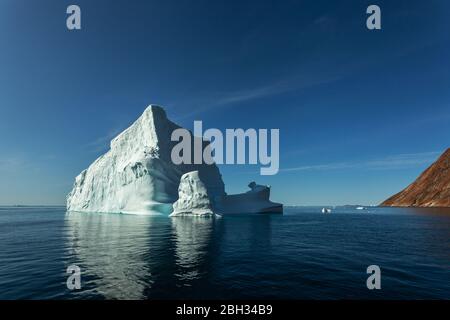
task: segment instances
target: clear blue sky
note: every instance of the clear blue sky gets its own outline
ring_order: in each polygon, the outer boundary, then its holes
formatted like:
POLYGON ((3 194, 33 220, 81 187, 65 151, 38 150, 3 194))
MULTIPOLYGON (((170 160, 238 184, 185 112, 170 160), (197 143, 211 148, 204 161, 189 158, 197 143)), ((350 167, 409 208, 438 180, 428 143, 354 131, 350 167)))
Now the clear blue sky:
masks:
POLYGON ((378 203, 407 185, 450 144, 450 3, 446 1, 262 1, 191 1, 103 1, 65 0, 43 1, 1 0, 0 5, 0 204, 63 204, 77 174, 108 149, 109 140, 139 116, 149 103, 165 105, 169 117, 181 125, 191 129, 194 120, 203 120, 205 128, 280 128, 281 172, 275 176, 260 177, 256 166, 226 166, 221 168, 228 193, 244 191, 248 182, 253 180, 273 186, 273 200, 291 204, 313 204, 378 203), (66 6, 77 3, 82 9, 82 31, 71 32, 65 28, 66 6), (369 4, 378 4, 382 10, 382 31, 370 32, 365 27, 366 9, 369 4))

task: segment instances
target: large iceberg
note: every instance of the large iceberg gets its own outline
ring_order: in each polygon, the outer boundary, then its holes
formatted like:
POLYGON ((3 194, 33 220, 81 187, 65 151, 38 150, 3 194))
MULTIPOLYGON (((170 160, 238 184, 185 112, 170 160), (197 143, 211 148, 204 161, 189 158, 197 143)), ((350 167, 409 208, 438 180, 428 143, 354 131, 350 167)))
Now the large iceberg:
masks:
MULTIPOLYGON (((131 213, 137 214, 160 213, 179 215, 193 214, 198 215, 210 215, 214 213, 247 213, 282 212, 282 205, 269 201, 270 188, 253 183, 249 192, 237 195, 227 195, 219 168, 214 164, 173 164, 171 157, 172 148, 179 142, 171 140, 172 132, 180 127, 168 119, 164 110, 158 106, 150 105, 132 125, 111 141, 110 150, 96 160, 76 177, 73 188, 67 197, 67 211, 131 213)), ((203 141, 203 150, 210 142, 203 141)), ((191 139, 201 139, 192 135, 191 139)))
POLYGON ((67 210, 72 211, 99 212, 134 213, 171 212, 173 203, 178 199, 178 188, 181 176, 185 173, 193 171, 200 171, 211 197, 225 196, 224 185, 220 172, 215 164, 209 165, 184 164, 176 165, 171 161, 171 151, 176 142, 171 141, 171 135, 174 130, 180 127, 168 119, 164 110, 158 106, 151 105, 144 112, 131 126, 111 141, 110 150, 95 161, 75 179, 74 187, 67 197, 67 210))

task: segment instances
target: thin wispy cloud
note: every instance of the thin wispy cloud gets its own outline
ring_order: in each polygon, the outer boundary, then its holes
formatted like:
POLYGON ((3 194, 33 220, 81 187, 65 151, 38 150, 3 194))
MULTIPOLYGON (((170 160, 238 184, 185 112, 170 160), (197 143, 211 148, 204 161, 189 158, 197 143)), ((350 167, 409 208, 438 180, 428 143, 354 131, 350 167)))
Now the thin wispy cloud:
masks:
POLYGON ((297 77, 275 83, 271 85, 261 87, 243 91, 232 92, 224 96, 213 104, 215 106, 223 106, 266 97, 303 89, 332 82, 338 80, 340 76, 325 76, 314 79, 301 77, 297 77))
POLYGON ((440 153, 441 152, 426 152, 422 153, 402 154, 388 156, 381 158, 364 161, 330 163, 324 164, 297 166, 299 167, 284 168, 280 169, 280 172, 310 171, 336 170, 351 169, 381 170, 403 169, 417 166, 430 164, 436 160, 440 153))
MULTIPOLYGON (((270 97, 295 91, 298 91, 334 82, 342 78, 344 75, 339 75, 326 75, 313 77, 308 75, 308 77, 304 76, 297 76, 282 80, 263 86, 242 90, 218 93, 210 93, 208 97, 196 101, 192 101, 188 104, 198 106, 192 112, 183 114, 182 116, 175 118, 178 120, 188 118, 200 113, 223 108, 231 107, 236 104, 249 101, 270 97)), ((186 100, 182 103, 185 104, 186 100)))
POLYGON ((110 142, 112 139, 116 137, 119 133, 123 131, 123 129, 119 129, 117 128, 115 129, 110 131, 104 135, 90 142, 85 145, 86 148, 93 152, 98 152, 105 151, 105 149, 109 148, 110 142))
POLYGON ((26 162, 22 157, 12 156, 8 156, 0 158, 0 172, 7 172, 16 170, 22 168, 28 167, 27 163, 26 162))
MULTIPOLYGON (((326 73, 322 74, 315 70, 303 70, 300 74, 299 71, 276 81, 261 86, 234 91, 220 92, 210 92, 206 97, 199 99, 184 99, 180 104, 192 106, 192 112, 185 113, 175 119, 178 120, 189 118, 197 114, 221 108, 228 108, 240 103, 271 97, 296 91, 300 91, 337 82, 346 78, 357 72, 384 62, 378 55, 376 58, 370 59, 366 57, 341 64, 338 68, 334 68, 326 73)), ((332 22, 332 18, 325 16, 319 17, 315 23, 323 24, 332 22)), ((409 48, 405 48, 401 52, 408 52, 409 48)), ((382 59, 389 59, 385 57, 382 59)))

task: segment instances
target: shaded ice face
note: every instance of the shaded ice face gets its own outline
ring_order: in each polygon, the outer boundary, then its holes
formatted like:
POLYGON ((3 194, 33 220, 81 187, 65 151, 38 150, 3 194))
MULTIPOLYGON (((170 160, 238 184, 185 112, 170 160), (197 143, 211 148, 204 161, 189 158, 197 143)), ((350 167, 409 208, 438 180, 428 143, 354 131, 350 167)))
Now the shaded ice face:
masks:
POLYGON ((179 128, 173 131, 171 137, 171 141, 179 142, 172 148, 171 159, 174 164, 200 164, 204 163, 209 164, 225 164, 229 165, 238 164, 259 164, 266 167, 260 168, 260 175, 274 175, 278 173, 279 169, 279 129, 270 129, 270 144, 269 142, 267 129, 262 129, 256 130, 251 128, 244 131, 243 129, 226 129, 225 134, 225 139, 223 134, 219 129, 211 128, 207 130, 203 133, 202 121, 194 121, 194 135, 188 130, 183 128, 179 128), (205 145, 204 140, 209 142, 205 145))

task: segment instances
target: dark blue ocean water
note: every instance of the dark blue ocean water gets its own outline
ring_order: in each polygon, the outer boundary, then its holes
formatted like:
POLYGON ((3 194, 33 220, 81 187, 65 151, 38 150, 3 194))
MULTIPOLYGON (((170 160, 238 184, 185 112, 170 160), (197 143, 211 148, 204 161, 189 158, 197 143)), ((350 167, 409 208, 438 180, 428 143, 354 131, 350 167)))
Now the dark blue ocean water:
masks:
POLYGON ((224 216, 220 219, 180 218, 110 214, 66 214, 65 208, 23 207, 0 207, 0 299, 165 299, 170 298, 203 299, 252 298, 299 299, 450 299, 450 211, 377 208, 362 211, 351 208, 336 208, 332 214, 320 214, 320 208, 306 207, 286 209, 285 215, 244 215, 224 216), (381 267, 381 290, 368 290, 366 286, 366 267, 373 264, 381 267), (75 264, 81 268, 81 290, 71 291, 66 288, 67 267, 75 264))

